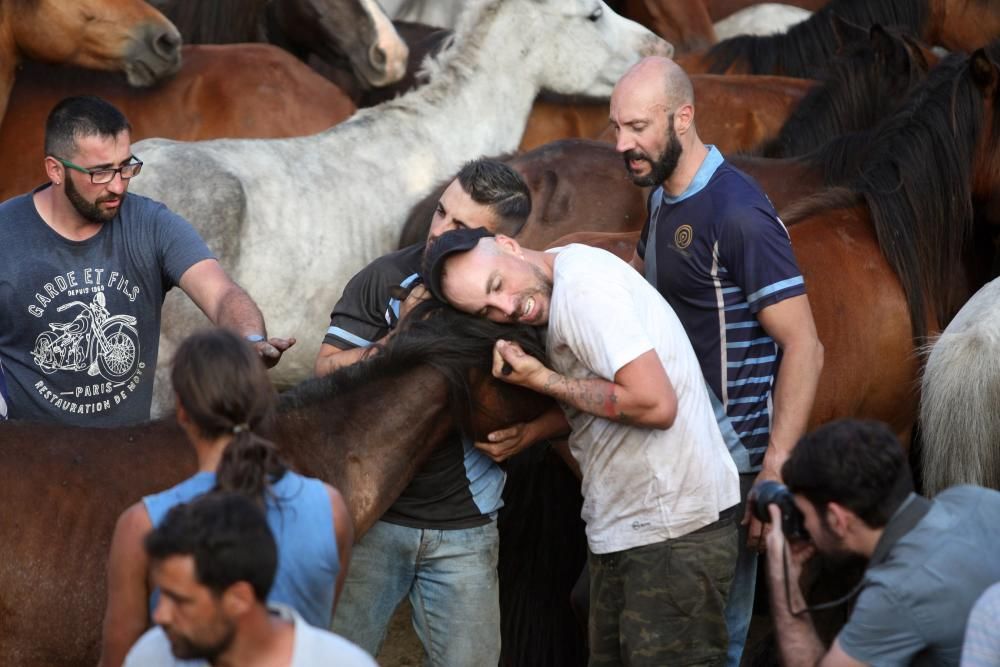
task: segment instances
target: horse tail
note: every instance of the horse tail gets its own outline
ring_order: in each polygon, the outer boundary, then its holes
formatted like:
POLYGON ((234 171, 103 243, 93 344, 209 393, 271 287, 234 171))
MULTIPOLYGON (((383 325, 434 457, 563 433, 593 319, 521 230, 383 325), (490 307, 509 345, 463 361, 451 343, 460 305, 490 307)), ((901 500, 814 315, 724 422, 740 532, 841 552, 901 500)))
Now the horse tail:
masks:
POLYGON ((922 378, 920 415, 922 436, 921 463, 924 490, 929 496, 955 484, 973 484, 1000 489, 1000 412, 996 408, 1000 401, 1000 337, 982 326, 973 326, 965 330, 953 333, 945 332, 929 347, 929 354, 922 378))

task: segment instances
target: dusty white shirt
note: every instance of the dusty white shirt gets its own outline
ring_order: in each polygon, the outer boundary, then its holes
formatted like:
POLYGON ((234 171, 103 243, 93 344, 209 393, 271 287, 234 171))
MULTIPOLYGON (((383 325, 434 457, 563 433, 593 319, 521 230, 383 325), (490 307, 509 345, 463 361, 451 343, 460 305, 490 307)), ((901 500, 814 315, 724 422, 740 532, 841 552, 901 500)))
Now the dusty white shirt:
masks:
MULTIPOLYGON (((340 667, 378 667, 373 658, 357 645, 329 631, 308 625, 293 608, 279 604, 269 604, 268 609, 271 613, 294 623, 294 640, 290 667, 315 667, 333 665, 340 667)), ((169 640, 161 628, 157 626, 144 633, 132 648, 125 659, 124 667, 210 667, 206 660, 179 660, 173 656, 169 640)))
POLYGON ((549 251, 556 253, 546 352, 554 370, 571 378, 602 378, 612 381, 619 369, 654 347, 677 394, 677 418, 667 431, 628 425, 562 406, 571 425, 570 447, 583 472, 584 517, 590 550, 597 554, 615 552, 679 537, 719 520, 719 512, 739 503, 739 482, 736 468, 719 431, 700 366, 681 323, 667 302, 630 266, 607 251, 575 244, 549 251))

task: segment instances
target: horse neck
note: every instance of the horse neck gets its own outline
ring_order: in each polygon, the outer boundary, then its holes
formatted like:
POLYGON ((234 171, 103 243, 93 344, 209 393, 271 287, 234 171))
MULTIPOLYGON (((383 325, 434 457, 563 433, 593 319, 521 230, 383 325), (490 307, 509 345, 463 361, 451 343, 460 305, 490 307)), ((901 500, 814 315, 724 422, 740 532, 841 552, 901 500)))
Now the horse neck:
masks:
MULTIPOLYGON (((525 42, 524 36, 514 34, 521 23, 500 15, 473 29, 442 56, 428 83, 399 99, 356 114, 355 130, 367 141, 373 136, 383 137, 394 153, 404 152, 419 155, 419 174, 429 185, 448 178, 460 167, 463 156, 509 154, 518 147, 532 104, 539 89, 537 72, 526 71, 524 62, 519 59, 520 51, 510 45, 525 42), (375 123, 384 128, 384 132, 372 132, 375 123)), ((327 134, 331 142, 340 146, 339 132, 352 132, 349 120, 347 127, 330 129, 327 134)))
POLYGON ((14 18, 10 16, 10 9, 5 9, 0 4, 0 120, 3 120, 15 79, 17 66, 20 61, 20 54, 16 41, 15 34, 14 18))
POLYGON ((286 411, 279 415, 276 439, 290 464, 296 469, 324 480, 336 487, 344 494, 356 527, 356 535, 360 535, 381 516, 400 493, 429 454, 442 440, 451 428, 446 381, 441 374, 427 366, 420 366, 389 378, 378 379, 286 411))

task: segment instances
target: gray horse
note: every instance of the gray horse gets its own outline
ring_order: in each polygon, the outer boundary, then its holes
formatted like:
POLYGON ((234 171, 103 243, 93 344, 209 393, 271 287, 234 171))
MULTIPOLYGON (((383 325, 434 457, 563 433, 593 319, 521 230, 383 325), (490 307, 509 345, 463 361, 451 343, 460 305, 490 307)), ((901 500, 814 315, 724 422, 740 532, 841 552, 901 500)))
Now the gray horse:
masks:
MULTIPOLYGON (((281 140, 219 140, 187 143, 144 139, 132 151, 146 163, 142 176, 131 183, 131 191, 163 202, 195 225, 226 269, 258 301, 271 333, 300 339, 275 370, 274 381, 286 385, 309 376, 332 307, 350 277, 369 262, 392 249, 410 208, 469 159, 515 151, 537 92, 544 88, 559 93, 608 97, 618 77, 643 55, 672 55, 672 47, 639 25, 620 17, 596 0, 478 0, 468 5, 456 31, 453 45, 426 64, 429 83, 404 96, 365 111, 319 135, 281 140)), ((161 377, 176 343, 206 321, 190 302, 172 294, 165 307, 154 415, 171 405, 161 377)))

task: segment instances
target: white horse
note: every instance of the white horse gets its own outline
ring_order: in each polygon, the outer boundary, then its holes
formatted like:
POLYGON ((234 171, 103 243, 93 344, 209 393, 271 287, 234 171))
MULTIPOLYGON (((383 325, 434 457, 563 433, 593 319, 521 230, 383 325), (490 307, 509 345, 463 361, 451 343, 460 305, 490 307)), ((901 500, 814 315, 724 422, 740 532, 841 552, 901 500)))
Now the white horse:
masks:
MULTIPOLYGON (((607 97, 623 72, 645 54, 672 55, 672 47, 641 26, 619 16, 596 0, 480 0, 470 3, 457 28, 452 47, 427 64, 430 82, 406 95, 366 111, 318 135, 281 140, 220 140, 186 143, 155 139, 138 142, 132 150, 147 166, 131 185, 131 191, 161 201, 193 223, 228 271, 260 305, 272 335, 297 337, 299 341, 275 369, 274 380, 283 385, 309 376, 333 305, 350 277, 369 262, 392 249, 410 208, 469 159, 515 151, 535 97, 542 88, 558 93, 607 97)), ((178 342, 206 321, 187 299, 171 295, 164 309, 155 415, 169 407, 165 366, 178 342)))
POLYGON ((956 484, 973 484, 1000 489, 1000 279, 995 279, 980 289, 962 308, 930 348, 922 379, 921 398, 921 464, 925 492, 933 494, 956 484))
POLYGON ((742 9, 715 23, 714 28, 718 40, 723 40, 740 35, 768 35, 787 32, 789 28, 811 17, 813 12, 802 8, 790 5, 777 3, 760 3, 742 9))
POLYGON ((462 0, 378 0, 387 15, 392 19, 421 23, 427 25, 450 29, 454 29, 465 4, 462 0))

